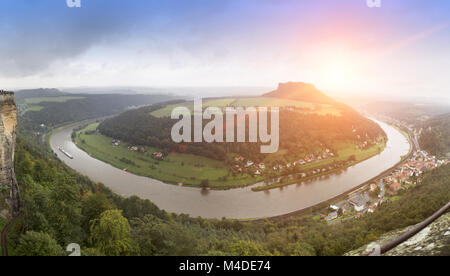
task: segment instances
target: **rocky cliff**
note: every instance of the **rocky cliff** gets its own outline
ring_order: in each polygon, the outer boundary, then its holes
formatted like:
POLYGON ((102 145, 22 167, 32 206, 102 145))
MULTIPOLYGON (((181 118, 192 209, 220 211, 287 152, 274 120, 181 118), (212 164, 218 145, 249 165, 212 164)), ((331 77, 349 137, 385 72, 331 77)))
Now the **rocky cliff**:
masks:
POLYGON ((14 93, 0 90, 0 216, 7 218, 14 216, 19 212, 20 205, 18 184, 15 177, 14 168, 14 152, 16 135, 17 117, 17 109, 14 100, 14 93))
POLYGON ((263 96, 281 98, 300 101, 323 104, 336 104, 336 102, 332 99, 319 90, 312 84, 301 82, 290 82, 286 83, 280 83, 277 90, 268 93, 263 96))
MULTIPOLYGON (((439 218, 410 239, 384 254, 384 256, 450 256, 450 213, 446 213, 439 218)), ((348 256, 360 256, 370 251, 369 248, 373 248, 373 244, 385 244, 413 228, 415 225, 405 228, 392 231, 383 235, 375 242, 369 245, 347 253, 348 256)))

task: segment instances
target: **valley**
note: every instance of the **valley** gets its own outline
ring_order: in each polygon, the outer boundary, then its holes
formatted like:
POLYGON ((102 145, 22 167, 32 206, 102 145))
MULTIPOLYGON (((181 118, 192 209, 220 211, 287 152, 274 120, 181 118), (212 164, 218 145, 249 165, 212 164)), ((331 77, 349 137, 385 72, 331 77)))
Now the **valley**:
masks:
POLYGON ((408 152, 410 147, 409 143, 405 136, 393 127, 378 121, 388 138, 385 150, 379 154, 375 156, 348 168, 341 173, 319 177, 313 181, 298 181, 292 185, 262 192, 253 192, 252 187, 265 184, 261 181, 253 186, 225 190, 200 189, 193 187, 180 187, 176 185, 169 185, 158 180, 147 177, 142 177, 112 166, 89 155, 72 142, 72 136, 73 130, 86 124, 78 124, 59 129, 50 137, 49 142, 53 150, 60 159, 70 167, 95 181, 103 183, 115 192, 126 197, 137 195, 141 198, 151 200, 160 208, 169 212, 189 214, 194 217, 200 216, 204 218, 230 218, 241 219, 273 217, 312 207, 351 190, 398 163, 408 152), (57 149, 60 145, 75 158, 71 160, 57 149))
POLYGON ((269 156, 260 163, 248 166, 249 160, 242 160, 234 154, 230 154, 229 158, 233 163, 226 162, 192 154, 180 153, 170 153, 162 160, 157 160, 151 155, 162 150, 158 148, 138 146, 137 150, 133 150, 134 145, 123 142, 118 145, 114 145, 111 138, 103 135, 97 131, 98 123, 93 123, 76 131, 73 138, 76 145, 93 157, 108 163, 120 169, 136 174, 160 180, 166 183, 182 186, 187 186, 216 189, 226 189, 243 187, 267 180, 267 185, 256 187, 253 191, 260 191, 293 184, 299 181, 305 181, 333 173, 337 173, 346 168, 368 159, 382 152, 387 144, 381 137, 379 142, 366 149, 358 149, 352 142, 342 142, 332 147, 337 149, 336 157, 328 156, 322 160, 307 161, 279 162, 275 164, 270 160, 277 160, 276 156, 269 156), (275 180, 280 178, 287 178, 280 182, 275 180), (239 174, 236 166, 242 168, 239 174), (355 160, 348 161, 351 156, 355 160))

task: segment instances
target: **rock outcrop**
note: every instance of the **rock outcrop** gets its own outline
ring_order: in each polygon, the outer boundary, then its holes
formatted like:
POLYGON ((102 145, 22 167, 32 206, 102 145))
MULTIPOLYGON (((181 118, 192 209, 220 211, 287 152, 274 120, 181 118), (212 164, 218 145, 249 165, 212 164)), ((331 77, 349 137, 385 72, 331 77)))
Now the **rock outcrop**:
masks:
POLYGON ((277 90, 268 93, 263 96, 269 97, 273 97, 293 100, 309 102, 313 103, 326 104, 336 104, 336 102, 332 99, 319 90, 312 84, 301 82, 290 82, 286 83, 280 83, 277 90))
MULTIPOLYGON (((384 256, 450 256, 450 213, 446 213, 414 236, 400 245, 384 254, 384 256)), ((348 253, 345 255, 352 256, 359 256, 365 254, 376 244, 385 244, 413 228, 415 226, 411 226, 403 229, 395 230, 385 234, 382 236, 375 242, 348 253)))
POLYGON ((14 154, 16 134, 17 118, 17 109, 14 100, 14 93, 0 90, 0 216, 7 218, 13 217, 18 214, 20 207, 19 189, 14 172, 14 154))

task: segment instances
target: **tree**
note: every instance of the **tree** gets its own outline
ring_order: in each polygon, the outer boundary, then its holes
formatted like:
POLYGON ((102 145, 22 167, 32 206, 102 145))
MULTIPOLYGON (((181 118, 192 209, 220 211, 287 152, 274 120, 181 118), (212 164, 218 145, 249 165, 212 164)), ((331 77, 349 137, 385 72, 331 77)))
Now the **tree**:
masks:
POLYGON ((310 245, 306 243, 291 243, 287 245, 287 249, 288 255, 293 256, 315 256, 316 254, 314 248, 310 245))
POLYGON ((251 241, 239 240, 228 245, 228 249, 227 251, 232 254, 230 255, 237 256, 265 256, 269 255, 269 252, 265 251, 261 245, 255 242, 251 241))
POLYGON ((101 214, 100 218, 96 219, 91 222, 91 232, 90 241, 92 245, 106 255, 111 256, 120 256, 129 255, 132 250, 130 235, 130 225, 127 219, 122 216, 122 211, 118 210, 107 210, 101 214))
POLYGON ((99 218, 102 213, 108 210, 117 209, 114 203, 103 193, 98 192, 98 193, 93 194, 83 203, 82 212, 83 217, 84 215, 83 222, 83 228, 89 231, 89 223, 93 220, 99 218))
POLYGON ((25 234, 21 236, 18 245, 15 250, 16 255, 21 256, 65 256, 66 254, 62 248, 50 235, 46 233, 29 231, 25 234))
POLYGON ((208 188, 209 186, 209 180, 208 179, 205 179, 201 180, 201 187, 204 188, 208 188))

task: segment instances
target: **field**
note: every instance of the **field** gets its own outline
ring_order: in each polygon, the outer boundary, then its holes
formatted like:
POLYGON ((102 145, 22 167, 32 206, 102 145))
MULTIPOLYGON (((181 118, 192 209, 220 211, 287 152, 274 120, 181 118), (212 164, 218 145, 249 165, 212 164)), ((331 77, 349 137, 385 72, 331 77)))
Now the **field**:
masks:
MULTIPOLYGON (((364 150, 356 149, 354 145, 350 143, 343 142, 338 144, 338 157, 333 159, 329 159, 302 167, 303 170, 309 170, 318 167, 330 164, 334 161, 343 161, 348 160, 349 156, 354 156, 356 159, 345 167, 349 167, 366 160, 380 153, 384 150, 386 146, 385 142, 380 140, 379 143, 369 148, 364 150)), ((263 186, 256 187, 251 190, 256 191, 261 191, 268 190, 285 186, 290 185, 294 183, 298 183, 300 181, 297 179, 293 179, 285 182, 274 183, 263 186)), ((315 175, 311 177, 302 178, 301 181, 304 181, 342 170, 344 168, 340 168, 333 171, 329 171, 324 173, 315 175)))
MULTIPOLYGON (((203 103, 203 107, 216 107, 223 108, 228 106, 235 107, 266 107, 270 106, 287 107, 295 107, 301 109, 301 112, 308 113, 313 113, 321 115, 326 115, 328 114, 336 116, 340 116, 340 111, 336 108, 330 105, 322 104, 316 104, 298 101, 268 97, 249 97, 247 98, 226 98, 206 100, 203 103)), ((172 111, 175 107, 184 106, 193 111, 193 102, 188 102, 180 104, 169 105, 161 109, 152 112, 151 115, 158 117, 169 117, 172 111)))
POLYGON ((77 97, 64 96, 60 97, 45 97, 29 98, 25 99, 25 104, 38 104, 44 102, 65 102, 71 100, 82 99, 85 97, 77 97))
POLYGON ((254 178, 248 175, 242 175, 234 177, 230 175, 225 163, 207 158, 188 154, 171 154, 163 161, 154 160, 151 156, 152 153, 159 150, 154 148, 148 148, 146 153, 135 152, 128 150, 128 144, 123 143, 119 146, 112 146, 111 139, 98 133, 92 134, 85 133, 96 129, 99 124, 92 124, 77 132, 75 139, 76 145, 96 158, 106 162, 118 168, 126 170, 136 174, 153 178, 172 184, 181 184, 187 186, 200 186, 203 179, 208 179, 208 184, 211 188, 222 189, 245 186, 253 183, 261 179, 254 178))
POLYGON ((28 107, 20 112, 20 115, 23 115, 27 113, 27 112, 34 111, 39 111, 43 109, 45 107, 37 105, 33 105, 33 106, 28 107))
MULTIPOLYGON (((246 173, 233 175, 230 169, 223 161, 219 161, 204 157, 190 154, 178 153, 172 153, 163 161, 159 161, 152 158, 151 154, 159 150, 155 148, 146 147, 146 153, 128 150, 129 144, 123 143, 119 146, 113 146, 111 138, 102 135, 95 131, 99 123, 95 123, 87 126, 81 130, 77 131, 74 140, 78 147, 89 153, 93 157, 108 163, 116 167, 138 175, 149 177, 160 180, 167 183, 188 186, 200 187, 202 184, 202 180, 208 180, 208 186, 213 189, 226 189, 247 186, 261 181, 268 178, 268 174, 256 177, 246 173)), ((336 160, 347 160, 349 156, 354 155, 356 159, 355 163, 365 160, 377 154, 383 150, 385 144, 380 144, 372 147, 366 150, 360 150, 356 149, 354 144, 343 142, 337 145, 339 157, 332 159, 323 160, 303 167, 301 169, 307 170, 326 165, 336 160)), ((272 159, 276 159, 276 155, 270 155, 266 158, 268 163, 272 159)), ((271 188, 263 185, 264 189, 271 188)), ((282 183, 284 186, 288 183, 282 183)))
POLYGON ((46 102, 60 103, 65 102, 71 100, 83 99, 85 97, 75 97, 63 96, 61 97, 46 97, 26 98, 24 101, 19 107, 20 113, 20 115, 24 115, 28 112, 36 111, 40 111, 45 107, 38 104, 46 102))

